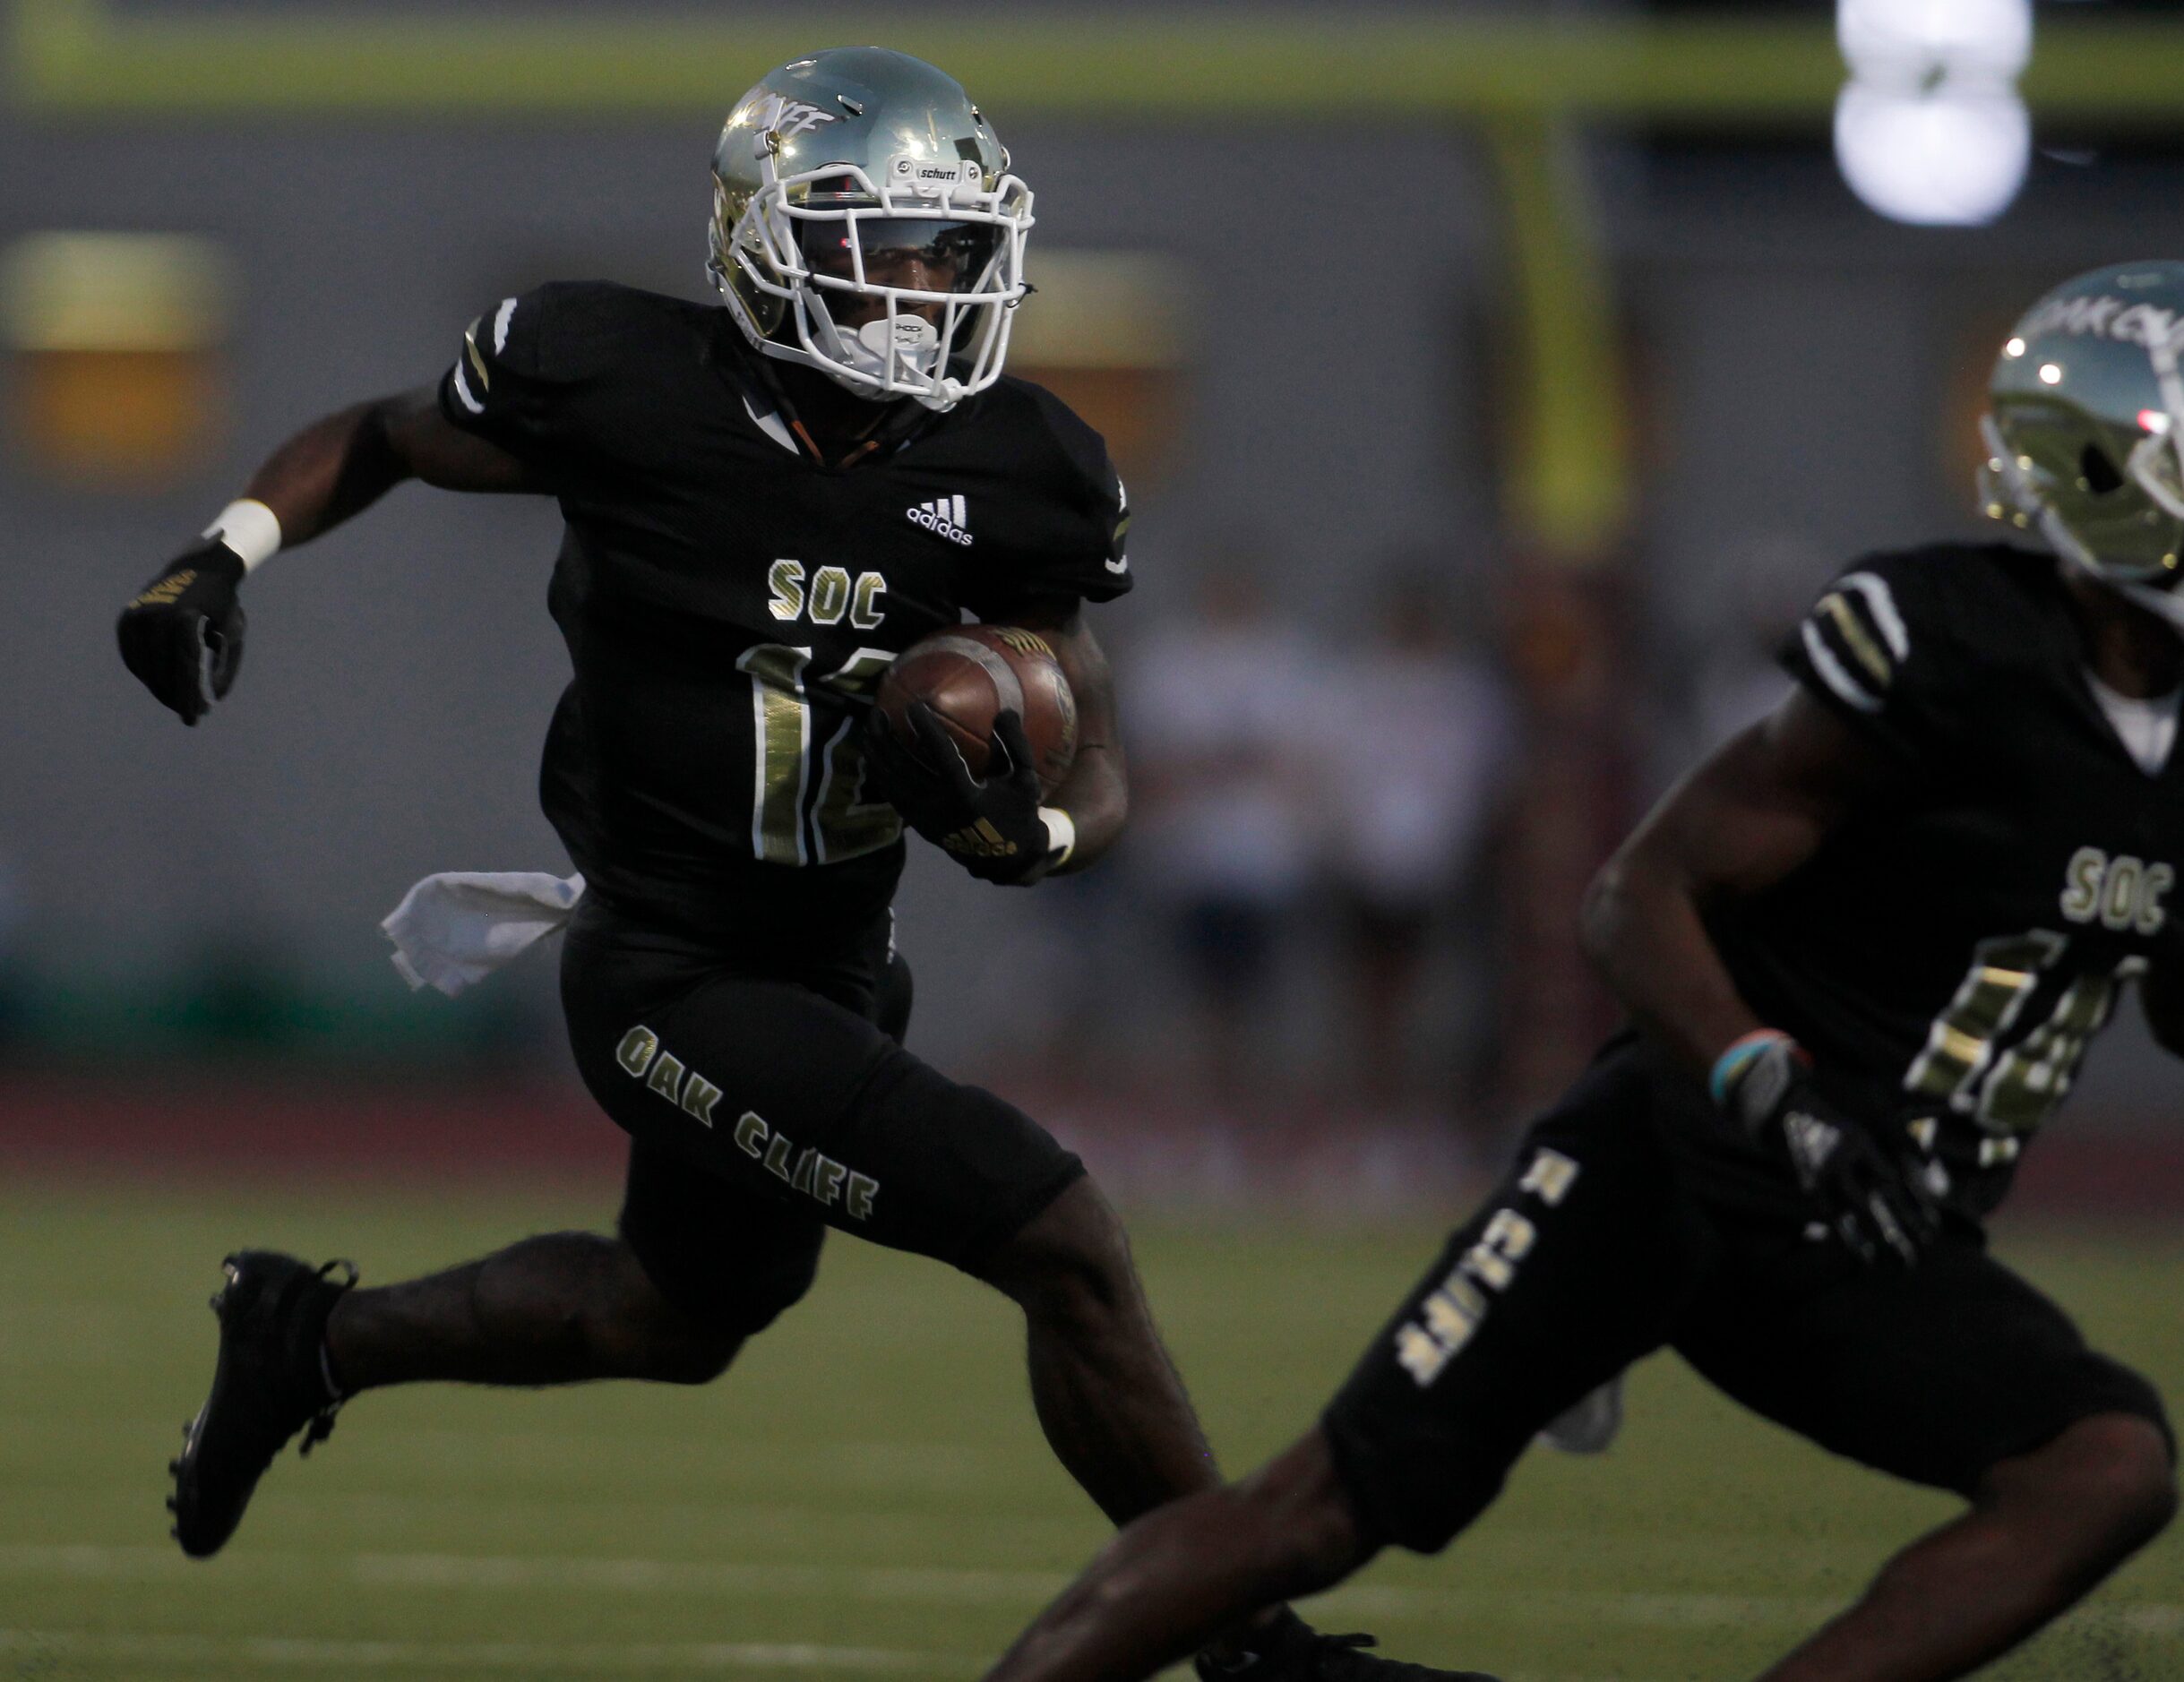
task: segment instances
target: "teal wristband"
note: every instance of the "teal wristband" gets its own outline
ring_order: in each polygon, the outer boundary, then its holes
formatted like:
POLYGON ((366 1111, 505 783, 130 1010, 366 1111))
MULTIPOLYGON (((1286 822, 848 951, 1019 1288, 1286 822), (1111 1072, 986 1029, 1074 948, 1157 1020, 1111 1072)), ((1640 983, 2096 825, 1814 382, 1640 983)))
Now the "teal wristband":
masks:
POLYGON ((1736 1040, 1715 1060, 1707 1082, 1710 1097, 1717 1106, 1726 1106, 1730 1091, 1745 1070, 1775 1043, 1793 1043, 1792 1036, 1779 1030, 1765 1028, 1750 1032, 1736 1040))

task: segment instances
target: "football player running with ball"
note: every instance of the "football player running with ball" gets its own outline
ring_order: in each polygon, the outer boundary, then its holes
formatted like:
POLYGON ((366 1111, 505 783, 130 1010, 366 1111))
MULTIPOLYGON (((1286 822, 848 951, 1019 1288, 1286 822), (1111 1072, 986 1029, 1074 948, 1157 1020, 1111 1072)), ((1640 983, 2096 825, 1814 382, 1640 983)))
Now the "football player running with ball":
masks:
MULTIPOLYGON (((1218 1481, 1206 1441, 1156 1334, 1114 1214, 1075 1157, 1008 1103, 944 1077, 901 1048, 910 990, 890 934, 905 818, 933 841, 981 837, 959 861, 985 880, 1025 883, 1096 860, 1122 826, 1127 793, 1107 667, 1079 610, 1128 588, 1123 492, 1098 437, 1047 392, 1002 375, 1033 202, 991 126, 952 79, 902 54, 857 47, 821 53, 775 70, 737 104, 718 142, 710 264, 725 309, 598 284, 551 284, 480 314, 438 387, 360 405, 313 425, 278 451, 217 525, 123 612, 119 639, 129 668, 191 725, 229 689, 243 646, 237 585, 276 548, 316 537, 410 477, 453 490, 554 495, 566 523, 548 600, 574 666, 544 751, 542 802, 587 883, 564 948, 562 990, 577 1063, 593 1095, 632 1138, 617 1233, 540 1235, 441 1274, 375 1289, 269 1251, 228 1257, 214 1386, 175 1466, 176 1534, 187 1554, 208 1557, 227 1542, 270 1459, 300 1429, 308 1448, 350 1395, 421 1379, 532 1386, 616 1377, 701 1384, 809 1289, 830 1227, 952 1264, 1009 1295, 1026 1313, 1033 1400, 1057 1457, 1115 1523, 1218 1481), (967 613, 1043 633, 1076 692, 1082 742, 1072 771, 1045 807, 1019 718, 1002 715, 985 781, 865 730, 871 693, 894 654, 967 613)), ((1277 1608, 1217 1637, 1215 1658, 1267 1678, 1444 1678, 1364 1653, 1277 1608)))
POLYGON ((2040 1630, 2159 1532, 2175 1512, 2174 1441, 2159 1398, 2143 1377, 2090 1349, 2065 1312, 1986 1252, 1982 1224, 2131 980, 2159 1039, 2184 1053, 2184 755, 2174 751, 2183 674, 2184 263, 2111 268, 2076 279, 2033 308, 2002 351, 1987 422, 1986 511, 2044 538, 2045 547, 1943 545, 1867 557, 1835 581, 1783 652, 1798 686, 1776 713, 1719 749, 1667 795, 1601 872, 1584 907, 1587 946, 1634 1019, 1524 1140, 1508 1180, 1451 1240, 1311 1432, 1246 1480, 1191 1497, 1130 1526, 1001 1661, 992 1682, 1112 1682, 1145 1677, 1248 1609, 1336 1583, 1389 1544, 1436 1552, 1486 1510, 1534 1435, 1639 1359, 1666 1345, 1734 1400, 1841 1455, 1965 1498, 1965 1512, 1890 1559, 1859 1601, 1765 1673, 1766 1682, 1929 1682, 1965 1675, 2040 1630))

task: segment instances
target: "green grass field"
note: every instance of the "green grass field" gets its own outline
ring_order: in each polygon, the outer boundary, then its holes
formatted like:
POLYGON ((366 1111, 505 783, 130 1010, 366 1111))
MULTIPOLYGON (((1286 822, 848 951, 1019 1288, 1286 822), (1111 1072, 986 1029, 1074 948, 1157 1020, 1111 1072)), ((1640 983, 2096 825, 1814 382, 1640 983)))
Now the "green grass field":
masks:
MULTIPOLYGON (((0 1191, 0 1678, 198 1679, 251 1678, 973 1677, 1102 1540, 1103 1525, 1046 1456, 1025 1397, 1011 1309, 946 1269, 837 1240, 813 1296, 709 1390, 605 1386, 538 1395, 433 1389, 367 1395, 309 1462, 277 1464, 236 1540, 211 1565, 185 1562, 166 1537, 163 1468, 210 1373, 218 1257, 241 1241, 352 1255, 379 1281, 600 1214, 566 1191, 487 1201, 395 1193, 181 1193, 31 1185, 0 1191)), ((1801 1628, 1844 1601, 1882 1555, 1951 1505, 1840 1463, 1738 1413, 1665 1359, 1635 1375, 1632 1425, 1605 1462, 1532 1455, 1489 1519, 1437 1561, 1391 1556, 1316 1607, 1323 1627, 1370 1627, 1396 1652, 1491 1669, 1514 1682, 1651 1682, 1749 1676, 1801 1628)), ((1436 1241, 1424 1228, 1190 1227, 1168 1218, 1139 1232, 1140 1257, 1176 1355, 1231 1468, 1252 1465, 1303 1426, 1436 1241)), ((2184 1244, 2056 1239, 2003 1247, 2079 1313, 2097 1339, 2184 1395, 2184 1244)), ((1991 1674, 2083 1682, 2184 1678, 2184 1540, 2170 1536, 2059 1629, 1991 1674)))

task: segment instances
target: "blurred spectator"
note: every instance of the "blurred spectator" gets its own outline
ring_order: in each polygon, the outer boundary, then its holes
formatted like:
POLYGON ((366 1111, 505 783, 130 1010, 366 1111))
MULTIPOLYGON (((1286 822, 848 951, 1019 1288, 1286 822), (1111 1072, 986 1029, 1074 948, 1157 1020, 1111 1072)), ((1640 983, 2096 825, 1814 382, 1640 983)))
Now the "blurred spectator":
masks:
POLYGON ((1260 1084, 1264 1063, 1253 1058, 1252 1026, 1273 1015, 1283 935, 1310 888, 1313 861, 1309 829, 1313 657, 1296 629, 1273 617, 1260 587, 1238 566, 1224 564, 1204 576, 1191 612, 1168 616, 1132 658, 1126 688, 1135 802, 1136 850, 1174 932, 1192 1002, 1199 1073, 1226 1093, 1247 1093, 1260 1084))
POLYGON ((1459 638, 1451 604, 1439 584, 1420 573, 1389 575, 1368 633, 1326 677, 1320 726, 1324 759, 1321 836, 1336 914, 1347 1054, 1340 1071, 1350 1093, 1383 1105, 1442 1094, 1449 1065, 1470 1060, 1465 1019, 1479 1013, 1461 1008, 1430 1025, 1421 1023, 1431 957, 1453 946, 1458 968, 1476 983, 1483 943, 1477 919, 1456 916, 1475 882, 1480 855, 1506 787, 1516 734, 1514 708, 1500 674, 1459 638))
MULTIPOLYGON (((1631 754, 1654 734, 1639 686, 1629 682, 1622 651, 1628 640, 1622 592, 1601 572, 1532 555, 1518 557, 1508 571, 1503 642, 1525 744, 1512 768, 1506 823, 1497 837, 1492 887, 1492 1108, 1476 1119, 1500 1129, 1519 1126, 1574 1077, 1621 1013, 1580 948, 1578 909, 1586 886, 1627 833, 1640 804, 1631 785, 1631 754)), ((1491 1141, 1483 1129, 1474 1137, 1482 1160, 1500 1155, 1510 1138, 1491 1141)))

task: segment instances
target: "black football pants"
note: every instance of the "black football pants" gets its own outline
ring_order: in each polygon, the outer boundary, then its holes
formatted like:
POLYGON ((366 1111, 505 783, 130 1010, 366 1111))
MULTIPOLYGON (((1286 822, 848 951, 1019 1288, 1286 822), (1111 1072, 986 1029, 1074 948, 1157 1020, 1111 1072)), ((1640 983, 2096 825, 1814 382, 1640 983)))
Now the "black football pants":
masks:
POLYGON ((562 967, 563 1000, 578 1067, 593 1095, 632 1140, 621 1231, 663 1295, 708 1324, 743 1336, 763 1327, 808 1290, 829 1226, 973 1271, 1083 1172, 1081 1163, 1022 1112, 987 1092, 950 1080, 903 1049, 899 1039, 908 1011, 908 973, 893 956, 887 917, 851 941, 785 959, 775 948, 752 954, 629 921, 589 897, 569 934, 562 967))
POLYGON ((1341 1474, 1361 1511, 1382 1539, 1435 1552, 1492 1503, 1511 1466, 1543 1425, 1633 1361, 1667 1345, 1733 1399, 1836 1453, 1912 1480, 1969 1494, 1991 1465, 2044 1445, 2077 1420, 2110 1411, 2138 1415, 2168 1430, 2159 1397, 2141 1377, 2088 1348, 2065 1311, 1988 1254, 1982 1233, 1962 1223, 1908 1273, 1870 1269, 1800 1220, 1732 1211, 1696 1195, 1658 1130, 1690 1107, 1632 1043, 1612 1046, 1525 1139, 1510 1175, 1447 1248, 1372 1343, 1323 1419, 1341 1474))

